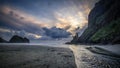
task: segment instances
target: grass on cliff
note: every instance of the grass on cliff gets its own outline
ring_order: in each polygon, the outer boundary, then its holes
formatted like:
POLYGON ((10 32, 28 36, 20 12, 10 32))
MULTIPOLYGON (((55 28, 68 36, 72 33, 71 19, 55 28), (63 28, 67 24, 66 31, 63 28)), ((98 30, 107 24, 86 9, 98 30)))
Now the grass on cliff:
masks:
POLYGON ((101 40, 108 39, 112 39, 114 34, 115 37, 115 35, 119 35, 120 33, 120 19, 117 20, 113 21, 108 25, 107 25, 104 27, 98 30, 90 39, 91 41, 95 42, 101 40))

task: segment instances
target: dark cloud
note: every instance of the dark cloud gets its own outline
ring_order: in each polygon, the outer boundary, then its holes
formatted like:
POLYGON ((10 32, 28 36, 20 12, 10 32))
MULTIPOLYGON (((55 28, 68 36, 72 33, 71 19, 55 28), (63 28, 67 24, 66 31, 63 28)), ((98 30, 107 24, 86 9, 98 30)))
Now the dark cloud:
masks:
MULTIPOLYGON (((54 39, 67 38, 71 35, 71 33, 66 31, 66 30, 59 28, 54 27, 50 28, 45 28, 45 27, 41 29, 44 31, 38 34, 38 33, 31 32, 33 33, 28 32, 24 30, 16 30, 4 28, 0 28, 0 33, 1 33, 0 37, 2 37, 8 40, 14 35, 17 35, 22 37, 26 37, 30 39, 31 40, 37 40, 35 39, 40 40, 48 40, 52 39, 50 40, 54 39)), ((35 31, 34 29, 33 31, 35 31)))
POLYGON ((84 25, 84 20, 86 23, 86 18, 88 14, 90 8, 91 9, 94 5, 94 3, 98 0, 0 0, 0 28, 5 28, 10 30, 10 32, 0 32, 1 34, 0 36, 3 36, 7 39, 6 37, 10 37, 15 34, 22 36, 26 36, 31 39, 38 39, 41 35, 41 39, 45 40, 46 39, 66 38, 71 35, 71 33, 66 31, 68 30, 72 30, 74 29, 80 25, 84 25), (57 27, 52 27, 55 26, 57 27), (73 28, 74 26, 75 28, 73 28), (79 23, 81 24, 78 24, 79 23))
POLYGON ((14 12, 13 11, 9 11, 9 13, 12 17, 14 14, 14 12))
POLYGON ((53 38, 66 38, 70 36, 71 34, 71 33, 66 31, 66 30, 59 28, 53 27, 49 29, 47 28, 43 28, 44 31, 45 29, 45 34, 50 37, 53 38))

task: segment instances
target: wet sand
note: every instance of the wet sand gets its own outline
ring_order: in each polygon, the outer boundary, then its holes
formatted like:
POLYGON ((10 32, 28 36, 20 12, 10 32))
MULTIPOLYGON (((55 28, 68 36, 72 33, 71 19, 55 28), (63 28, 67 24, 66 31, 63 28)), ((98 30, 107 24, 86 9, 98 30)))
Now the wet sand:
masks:
POLYGON ((120 58, 120 55, 118 54, 116 54, 112 52, 99 47, 87 47, 85 48, 92 52, 98 54, 109 56, 117 58, 120 58))
POLYGON ((34 46, 24 45, 0 45, 0 68, 76 68, 75 59, 73 53, 69 48, 57 47, 42 46, 38 46, 32 45, 34 46))
POLYGON ((85 45, 71 45, 69 48, 72 50, 75 56, 75 60, 77 67, 78 68, 120 68, 120 59, 119 55, 116 54, 112 52, 105 49, 99 48, 98 47, 99 45, 94 46, 90 46, 89 44, 89 46, 85 45))

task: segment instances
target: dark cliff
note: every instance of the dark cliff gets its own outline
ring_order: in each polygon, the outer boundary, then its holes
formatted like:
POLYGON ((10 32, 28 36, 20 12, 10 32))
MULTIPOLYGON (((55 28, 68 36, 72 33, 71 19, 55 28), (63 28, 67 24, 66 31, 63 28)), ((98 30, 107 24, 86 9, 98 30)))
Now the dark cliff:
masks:
POLYGON ((0 43, 7 43, 7 41, 0 37, 0 43))
MULTIPOLYGON (((109 44, 119 44, 120 42, 120 0, 100 0, 99 2, 95 4, 95 6, 91 11, 88 17, 88 27, 78 39, 79 40, 74 41, 74 43, 94 43, 109 44)), ((71 43, 73 43, 72 41, 71 43)))
POLYGON ((20 36, 19 36, 16 35, 12 37, 9 42, 12 43, 29 43, 29 39, 20 37, 20 36))

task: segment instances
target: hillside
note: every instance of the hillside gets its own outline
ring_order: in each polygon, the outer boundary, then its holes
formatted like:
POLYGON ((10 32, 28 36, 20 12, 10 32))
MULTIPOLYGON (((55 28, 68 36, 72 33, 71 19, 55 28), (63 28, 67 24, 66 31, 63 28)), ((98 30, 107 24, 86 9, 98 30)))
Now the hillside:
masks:
POLYGON ((73 43, 95 43, 99 44, 97 43, 104 44, 119 44, 120 42, 120 6, 119 8, 120 4, 120 0, 100 0, 99 2, 95 4, 95 6, 91 11, 88 17, 88 27, 78 39, 79 40, 77 40, 73 42, 72 42, 73 40, 70 42, 73 43))

